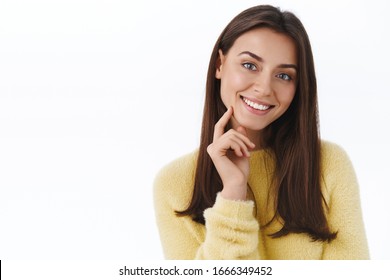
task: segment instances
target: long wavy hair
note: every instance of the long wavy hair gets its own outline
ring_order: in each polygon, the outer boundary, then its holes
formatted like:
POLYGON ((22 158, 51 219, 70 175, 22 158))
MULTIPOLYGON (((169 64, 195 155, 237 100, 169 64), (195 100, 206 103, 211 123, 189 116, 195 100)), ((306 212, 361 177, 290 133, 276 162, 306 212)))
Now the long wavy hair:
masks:
POLYGON ((298 63, 298 81, 295 95, 291 104, 286 112, 278 119, 264 129, 262 142, 272 153, 275 160, 275 175, 273 179, 276 188, 275 209, 274 217, 268 224, 275 218, 282 218, 283 226, 279 231, 272 234, 274 238, 284 236, 290 233, 308 233, 313 240, 330 241, 336 238, 336 233, 332 233, 329 229, 325 213, 327 207, 321 190, 320 177, 320 142, 318 118, 317 89, 313 57, 309 38, 301 22, 294 14, 269 5, 260 5, 248 9, 239 14, 228 24, 219 37, 212 52, 208 69, 205 100, 201 133, 201 138, 195 175, 193 195, 188 207, 183 211, 175 211, 179 216, 190 215, 195 222, 206 224, 202 212, 207 208, 212 207, 215 202, 217 193, 223 188, 221 179, 213 163, 206 150, 213 140, 214 126, 227 109, 221 100, 220 87, 220 80, 215 77, 216 68, 219 57, 218 51, 222 50, 223 54, 227 53, 239 36, 253 29, 264 27, 288 36, 294 41, 297 49, 298 63))

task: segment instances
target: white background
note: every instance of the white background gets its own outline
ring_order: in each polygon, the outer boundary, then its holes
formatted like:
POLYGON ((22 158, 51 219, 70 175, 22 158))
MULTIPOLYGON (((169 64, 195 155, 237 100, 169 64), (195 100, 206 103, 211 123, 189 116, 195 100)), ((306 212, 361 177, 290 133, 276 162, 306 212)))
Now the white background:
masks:
POLYGON ((246 8, 262 3, 269 3, 294 12, 303 22, 311 39, 316 65, 319 89, 321 132, 323 138, 337 143, 346 149, 354 165, 360 182, 362 206, 372 259, 390 259, 389 157, 389 73, 389 2, 384 0, 358 1, 340 0, 322 1, 170 1, 80 0, 36 1, 0 0, 0 259, 163 259, 154 216, 152 189, 154 177, 161 167, 177 157, 194 150, 198 146, 207 67, 212 48, 221 31, 234 16, 246 8))

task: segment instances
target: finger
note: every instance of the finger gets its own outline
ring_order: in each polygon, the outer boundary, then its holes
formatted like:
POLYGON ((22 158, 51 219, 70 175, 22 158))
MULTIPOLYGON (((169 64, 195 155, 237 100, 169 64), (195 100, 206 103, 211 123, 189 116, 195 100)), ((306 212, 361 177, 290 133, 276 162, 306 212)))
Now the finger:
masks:
POLYGON ((247 136, 247 134, 246 129, 242 126, 238 126, 236 129, 236 131, 245 136, 247 136))
POLYGON ((232 139, 229 146, 229 150, 233 151, 234 152, 236 156, 241 157, 247 154, 245 151, 245 148, 241 145, 242 144, 233 140, 232 139))
POLYGON ((228 109, 218 121, 215 125, 214 130, 213 140, 215 140, 219 138, 224 134, 224 130, 229 121, 231 117, 233 112, 233 108, 231 107, 228 108, 228 109))
POLYGON ((255 144, 251 141, 250 140, 248 137, 247 132, 245 127, 241 126, 240 126, 236 129, 238 133, 239 131, 239 135, 245 136, 246 137, 242 138, 249 147, 253 149, 254 147, 255 149, 255 144))
POLYGON ((240 140, 244 142, 246 146, 253 149, 255 146, 255 144, 246 136, 246 132, 245 128, 240 126, 239 128, 238 126, 238 131, 237 131, 233 129, 229 130, 226 134, 226 137, 229 137, 230 135, 234 135, 234 136, 239 138, 240 140))
POLYGON ((239 157, 245 156, 248 157, 250 156, 248 148, 244 142, 239 136, 237 132, 234 133, 236 134, 232 134, 224 135, 219 139, 208 146, 207 149, 208 154, 213 158, 216 156, 217 157, 226 156, 228 152, 228 151, 232 151, 239 157))
POLYGON ((234 151, 236 155, 240 157, 244 156, 249 157, 250 155, 247 145, 236 135, 231 135, 229 138, 229 139, 224 140, 226 141, 224 145, 226 147, 229 149, 234 151))

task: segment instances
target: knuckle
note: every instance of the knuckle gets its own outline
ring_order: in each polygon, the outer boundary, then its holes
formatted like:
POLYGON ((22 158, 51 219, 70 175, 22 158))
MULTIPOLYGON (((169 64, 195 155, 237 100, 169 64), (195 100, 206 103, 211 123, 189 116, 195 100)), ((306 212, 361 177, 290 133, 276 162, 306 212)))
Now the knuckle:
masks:
POLYGON ((223 127, 222 126, 221 120, 220 120, 216 122, 214 127, 217 128, 223 127))
POLYGON ((228 136, 234 136, 235 134, 235 133, 234 129, 229 129, 225 134, 228 136))
POLYGON ((206 148, 207 153, 210 155, 212 155, 214 150, 214 146, 215 145, 211 144, 206 148))
POLYGON ((231 143, 230 147, 235 150, 235 149, 239 149, 239 145, 235 142, 231 143))
POLYGON ((220 133, 222 129, 223 128, 219 128, 221 127, 217 124, 214 126, 214 130, 213 133, 217 133, 220 134, 220 133))

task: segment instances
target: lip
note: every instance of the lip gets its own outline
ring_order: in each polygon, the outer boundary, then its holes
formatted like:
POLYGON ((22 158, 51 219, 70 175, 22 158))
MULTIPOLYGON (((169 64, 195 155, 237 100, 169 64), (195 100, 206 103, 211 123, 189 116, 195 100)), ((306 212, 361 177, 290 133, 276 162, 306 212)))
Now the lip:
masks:
POLYGON ((263 102, 256 99, 244 96, 240 96, 240 98, 244 107, 250 112, 256 115, 262 116, 265 115, 272 110, 275 106, 268 103, 263 102), (271 107, 266 110, 260 110, 253 108, 244 102, 243 98, 247 99, 255 103, 266 106, 270 106, 271 107))

